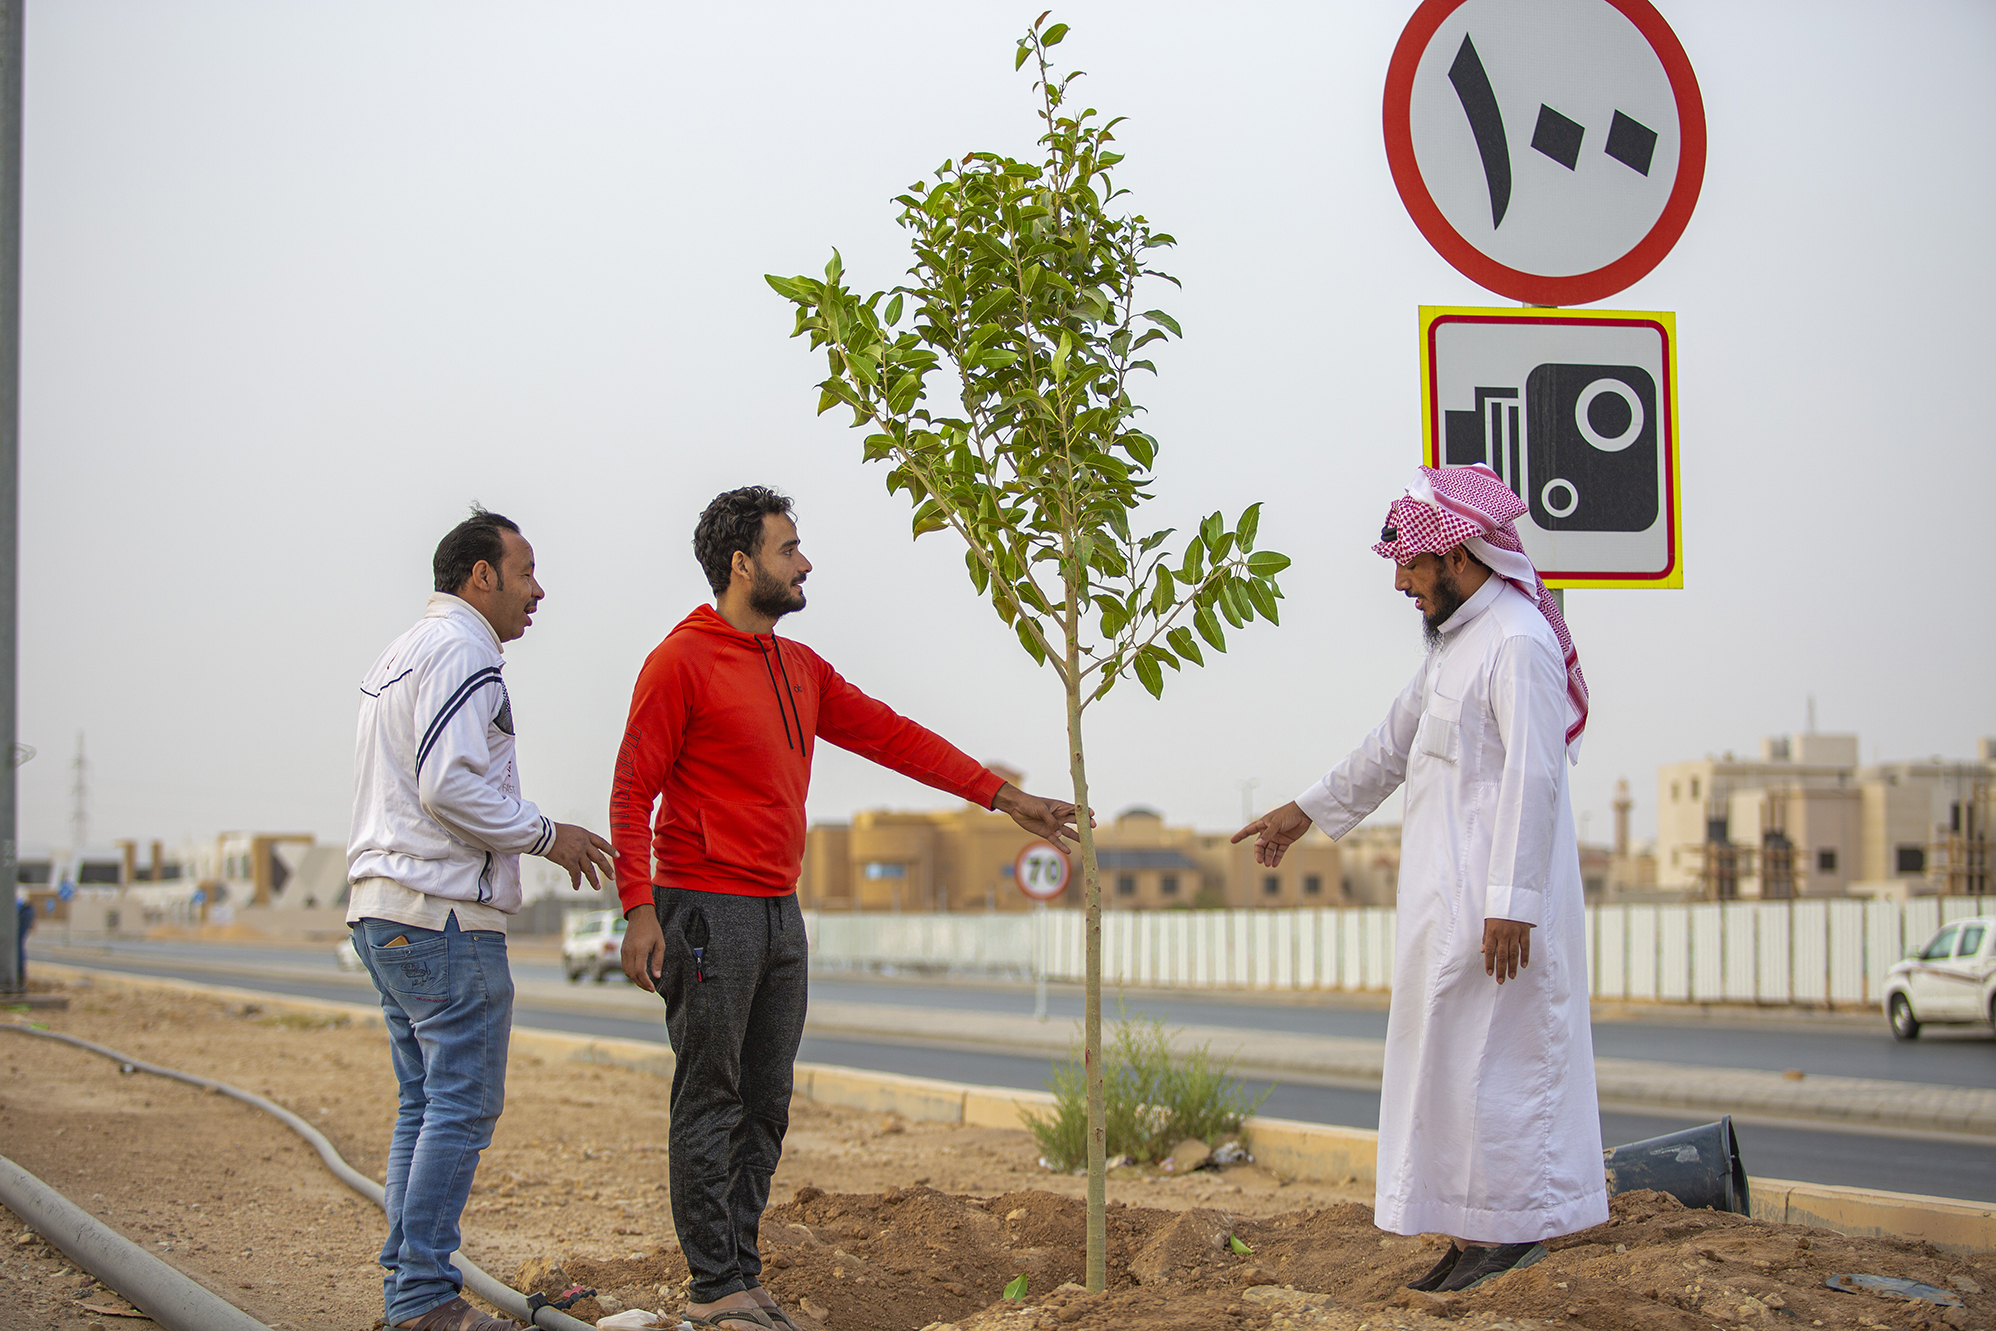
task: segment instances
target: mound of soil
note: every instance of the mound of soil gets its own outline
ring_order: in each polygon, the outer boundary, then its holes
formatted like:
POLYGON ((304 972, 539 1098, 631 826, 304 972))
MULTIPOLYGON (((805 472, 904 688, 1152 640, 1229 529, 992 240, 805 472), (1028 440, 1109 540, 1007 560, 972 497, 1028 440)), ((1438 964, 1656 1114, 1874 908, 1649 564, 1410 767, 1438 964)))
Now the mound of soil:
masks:
MULTIPOLYGON (((1686 1331, 1743 1326, 1828 1328, 1832 1331, 1978 1331, 1996 1324, 1996 1270, 1915 1242, 1863 1239, 1684 1207, 1666 1195, 1641 1191, 1614 1199, 1610 1224, 1555 1242, 1544 1261, 1464 1294, 1427 1295, 1403 1288, 1435 1263, 1446 1239, 1382 1236, 1367 1207, 1347 1204, 1253 1219, 1203 1207, 1184 1212, 1114 1203, 1108 1213, 1108 1290, 1092 1297, 1084 1291, 1085 1209, 1080 1200, 1033 1189, 979 1200, 920 1187, 872 1194, 831 1194, 809 1187, 767 1213, 762 1231, 766 1285, 806 1327, 839 1331, 1157 1331, 1238 1326, 1383 1331, 1435 1327, 1496 1328, 1557 1325, 1616 1331, 1686 1331), (1831 1291, 1825 1279, 1851 1270, 1906 1277, 1958 1293, 1964 1306, 1954 1309, 1831 1291), (1028 1280, 1024 1299, 1004 1300, 1002 1289, 1019 1274, 1028 1280)), ((677 1307, 686 1270, 676 1251, 662 1249, 647 1257, 618 1260, 564 1259, 565 1276, 610 1294, 619 1306, 677 1307)))

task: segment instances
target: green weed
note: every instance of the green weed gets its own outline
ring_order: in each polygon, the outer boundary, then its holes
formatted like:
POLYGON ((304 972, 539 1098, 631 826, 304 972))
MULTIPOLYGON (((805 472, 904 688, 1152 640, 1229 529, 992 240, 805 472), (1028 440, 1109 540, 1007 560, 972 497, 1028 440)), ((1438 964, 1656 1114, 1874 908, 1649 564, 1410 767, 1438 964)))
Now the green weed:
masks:
MULTIPOLYGON (((1177 1055, 1170 1049, 1170 1036, 1160 1020, 1142 1012, 1130 1013, 1121 1001, 1105 1044, 1103 1070, 1107 1155, 1129 1155, 1142 1164, 1164 1159, 1178 1142, 1193 1136, 1209 1143, 1234 1131, 1257 1110, 1269 1092, 1253 1095, 1231 1071, 1233 1060, 1214 1061, 1206 1044, 1177 1055)), ((1087 1161, 1086 1074, 1078 1049, 1055 1066, 1047 1084, 1056 1101, 1050 1114, 1024 1114, 1047 1163, 1059 1170, 1075 1170, 1087 1161)))

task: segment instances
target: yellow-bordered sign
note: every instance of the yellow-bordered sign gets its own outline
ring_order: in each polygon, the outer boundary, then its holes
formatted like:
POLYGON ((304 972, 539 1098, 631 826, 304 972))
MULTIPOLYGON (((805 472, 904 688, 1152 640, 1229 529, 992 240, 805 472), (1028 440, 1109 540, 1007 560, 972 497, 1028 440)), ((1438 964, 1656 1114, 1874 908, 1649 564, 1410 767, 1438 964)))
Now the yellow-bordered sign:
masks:
POLYGON ((1682 588, 1683 578, 1675 317, 1670 312, 1421 306, 1420 310, 1424 456, 1431 467, 1481 462, 1492 467, 1529 506, 1516 525, 1525 548, 1548 586, 1559 588, 1682 588))

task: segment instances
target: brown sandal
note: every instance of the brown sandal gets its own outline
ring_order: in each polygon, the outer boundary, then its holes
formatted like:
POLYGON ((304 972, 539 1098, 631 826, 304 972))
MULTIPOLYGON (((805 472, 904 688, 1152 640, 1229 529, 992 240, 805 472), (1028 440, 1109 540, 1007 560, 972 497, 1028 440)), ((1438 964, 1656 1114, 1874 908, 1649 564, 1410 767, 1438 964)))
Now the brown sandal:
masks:
POLYGON ((521 1323, 507 1318, 496 1318, 483 1314, 460 1296, 412 1320, 396 1325, 402 1331, 529 1331, 521 1323))
POLYGON ((764 1314, 766 1310, 761 1308, 735 1308, 720 1309, 705 1315, 682 1313, 682 1324, 698 1328, 702 1327, 715 1328, 719 1331, 740 1331, 744 1327, 755 1327, 770 1331, 772 1324, 764 1314))

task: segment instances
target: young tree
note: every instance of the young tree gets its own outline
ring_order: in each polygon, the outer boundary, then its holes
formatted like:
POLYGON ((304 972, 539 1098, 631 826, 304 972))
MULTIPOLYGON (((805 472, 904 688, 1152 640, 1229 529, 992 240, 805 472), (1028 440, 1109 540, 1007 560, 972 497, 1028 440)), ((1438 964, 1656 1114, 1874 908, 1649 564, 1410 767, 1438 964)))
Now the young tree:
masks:
MULTIPOLYGON (((1036 61, 1044 160, 1032 164, 994 153, 969 152, 896 198, 915 253, 907 285, 861 298, 846 286, 836 249, 824 279, 767 277, 772 288, 797 306, 795 333, 827 351, 831 373, 820 385, 819 412, 847 406, 865 436, 864 459, 889 462, 887 488, 910 496, 915 537, 947 528, 965 542, 968 577, 1036 662, 1053 669, 1064 689, 1074 803, 1089 809, 1082 717, 1127 674, 1161 697, 1166 671, 1204 664, 1203 649, 1226 651, 1225 625, 1239 628, 1258 617, 1277 623, 1284 555, 1254 548, 1260 505, 1249 506, 1231 527, 1217 511, 1199 523, 1176 554, 1165 549, 1174 529, 1139 533, 1133 523, 1155 470, 1159 442, 1137 427, 1131 377, 1156 370, 1143 351, 1181 331, 1169 313, 1140 307, 1139 290, 1169 276, 1151 267, 1153 253, 1174 241, 1117 204, 1113 120, 1066 109, 1077 72, 1054 76, 1048 53, 1069 31, 1042 14, 1018 44, 1015 69, 1036 61), (955 381, 931 379, 947 362, 955 381)), ((1104 1141, 1101 1046, 1100 880, 1090 820, 1078 819, 1086 920, 1086 1003, 1083 1038, 1088 1084, 1088 1289, 1104 1288, 1104 1141)))

